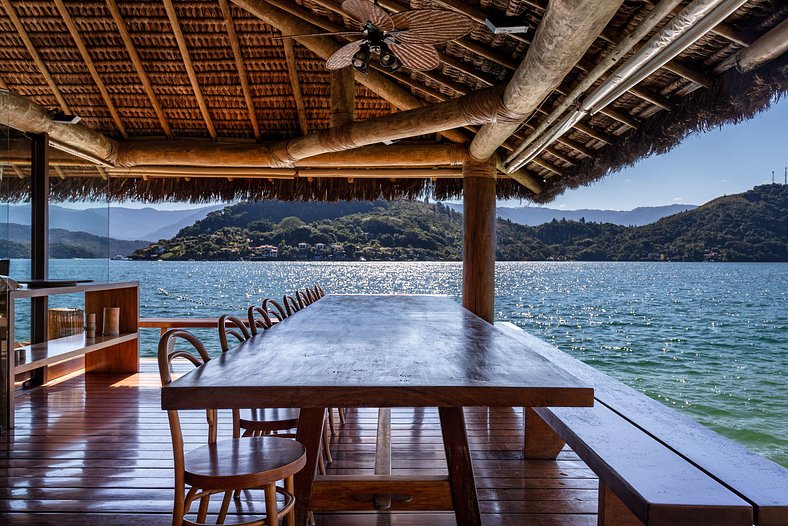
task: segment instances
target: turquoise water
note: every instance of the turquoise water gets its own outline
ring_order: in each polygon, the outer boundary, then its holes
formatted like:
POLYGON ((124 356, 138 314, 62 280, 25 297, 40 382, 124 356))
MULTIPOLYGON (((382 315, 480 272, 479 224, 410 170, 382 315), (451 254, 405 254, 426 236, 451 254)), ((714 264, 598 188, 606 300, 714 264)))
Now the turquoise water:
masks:
MULTIPOLYGON (((611 375, 788 467, 788 344, 786 340, 788 325, 788 264, 511 262, 497 264, 496 297, 497 319, 511 321, 611 375)), ((278 298, 306 284, 320 282, 327 291, 341 293, 441 293, 460 299, 461 267, 459 263, 413 262, 338 262, 133 262, 81 260, 54 260, 51 265, 52 277, 90 278, 116 281, 137 280, 141 282, 141 316, 215 316, 227 312, 241 313, 246 306, 270 296, 278 298)), ((146 330, 141 341, 142 355, 153 356, 158 331, 146 330)), ((215 331, 203 331, 202 338, 216 342, 215 331)), ((11 269, 22 273, 23 262, 14 262, 11 269)))

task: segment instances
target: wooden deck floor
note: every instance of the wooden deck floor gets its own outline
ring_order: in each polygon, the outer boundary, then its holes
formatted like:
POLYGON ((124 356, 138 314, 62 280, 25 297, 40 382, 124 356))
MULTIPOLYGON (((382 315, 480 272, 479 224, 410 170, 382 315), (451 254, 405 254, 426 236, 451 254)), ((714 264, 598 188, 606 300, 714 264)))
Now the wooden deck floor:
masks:
MULTIPOLYGON (((0 473, 0 524, 43 525, 167 525, 171 522, 172 474, 171 447, 166 414, 160 409, 158 375, 153 361, 143 361, 142 373, 125 378, 77 376, 24 394, 17 399, 17 428, 2 437, 3 448, 0 473)), ((518 409, 467 409, 466 414, 482 513, 485 525, 590 526, 596 523, 597 479, 571 450, 564 450, 557 461, 522 461, 522 412, 518 409)), ((446 473, 437 413, 434 409, 396 409, 392 411, 392 473, 446 473)), ((335 459, 329 471, 338 474, 373 473, 376 426, 376 410, 348 411, 348 421, 331 441, 335 459)), ((370 513, 317 515, 317 525, 455 525, 452 513, 410 513, 382 514, 370 513)), ((206 440, 198 417, 184 425, 188 449, 206 440)), ((227 414, 219 431, 230 432, 227 414)))

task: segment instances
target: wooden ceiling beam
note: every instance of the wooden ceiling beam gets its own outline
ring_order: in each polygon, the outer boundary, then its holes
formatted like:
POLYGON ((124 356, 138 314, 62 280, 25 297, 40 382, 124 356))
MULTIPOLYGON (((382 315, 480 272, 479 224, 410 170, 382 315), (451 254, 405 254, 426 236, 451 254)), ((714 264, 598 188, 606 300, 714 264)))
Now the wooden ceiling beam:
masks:
POLYGON ((248 76, 238 36, 234 24, 228 0, 219 0, 219 4, 222 14, 236 65, 237 70, 249 117, 253 130, 255 138, 259 140, 260 134, 260 129, 248 76))
POLYGON ((727 22, 723 21, 713 28, 711 32, 723 37, 732 42, 743 47, 749 47, 755 39, 735 28, 727 22))
POLYGON ((54 0, 56 6, 68 29, 70 34, 76 45, 83 60, 101 95, 120 134, 124 139, 128 139, 128 134, 117 110, 103 82, 83 41, 75 24, 69 13, 63 0, 54 0))
POLYGON ((24 97, 9 92, 0 98, 0 114, 5 118, 4 123, 12 128, 29 133, 48 133, 51 141, 70 146, 74 150, 113 165, 118 155, 118 142, 105 136, 81 123, 75 124, 63 124, 54 122, 48 110, 24 97))
POLYGON ((9 91, 10 89, 2 77, 0 77, 0 89, 9 91))
POLYGON ((72 113, 68 105, 30 38, 15 10, 9 0, 0 0, 2 5, 13 25, 18 35, 23 42, 27 50, 50 89, 55 97, 63 112, 68 114, 72 113))
POLYGON ((576 0, 553 0, 546 11, 534 40, 521 64, 510 79, 503 94, 502 101, 507 118, 494 123, 484 125, 469 147, 470 155, 477 160, 483 160, 492 156, 498 148, 560 83, 579 61, 619 8, 622 0, 576 0))
POLYGON ((288 73, 289 78, 295 101, 300 129, 302 135, 308 135, 308 123, 305 106, 298 76, 294 46, 292 39, 284 39, 283 44, 288 73))
POLYGON ((168 121, 154 91, 148 75, 144 67, 131 37, 130 33, 117 4, 116 0, 106 0, 108 9, 115 23, 130 59, 136 71, 145 92, 158 119, 160 125, 166 137, 171 140, 173 139, 173 134, 168 121))
POLYGON ((163 0, 164 4, 183 62, 197 102, 205 124, 212 139, 216 141, 217 135, 213 123, 200 87, 189 52, 172 0, 163 0))

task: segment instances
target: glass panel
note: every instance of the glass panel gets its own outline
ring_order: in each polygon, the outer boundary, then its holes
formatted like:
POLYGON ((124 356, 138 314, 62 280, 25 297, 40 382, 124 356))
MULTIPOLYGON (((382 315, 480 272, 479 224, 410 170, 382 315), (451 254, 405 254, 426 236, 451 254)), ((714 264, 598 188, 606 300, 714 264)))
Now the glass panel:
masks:
POLYGON ((96 282, 109 282, 109 258, 113 255, 114 243, 110 238, 109 221, 109 205, 106 189, 109 182, 107 172, 101 167, 50 147, 50 256, 50 279, 92 280, 96 282))

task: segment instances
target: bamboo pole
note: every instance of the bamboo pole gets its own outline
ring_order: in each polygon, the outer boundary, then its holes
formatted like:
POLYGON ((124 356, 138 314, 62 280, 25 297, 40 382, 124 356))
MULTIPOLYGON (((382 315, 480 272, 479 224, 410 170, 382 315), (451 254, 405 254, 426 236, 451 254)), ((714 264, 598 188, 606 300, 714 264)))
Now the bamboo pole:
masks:
POLYGON ((506 112, 520 117, 509 121, 484 125, 470 145, 469 152, 473 158, 481 160, 490 158, 497 149, 560 83, 582 57, 616 12, 623 0, 552 0, 523 61, 512 77, 503 94, 503 106, 506 112))
POLYGON ((720 65, 715 68, 714 73, 719 74, 734 66, 742 73, 748 73, 763 64, 779 57, 788 51, 788 18, 759 38, 748 47, 741 50, 724 61, 720 65))
POLYGON ((496 235, 496 168, 494 162, 489 161, 483 162, 468 160, 463 166, 463 207, 464 225, 462 305, 466 308, 490 323, 494 322, 495 309, 494 304, 496 235))
POLYGON ((62 124, 54 122, 47 109, 23 97, 10 92, 0 98, 0 114, 8 119, 4 124, 22 131, 35 134, 48 133, 50 139, 71 146, 75 149, 112 164, 118 156, 118 142, 111 139, 96 131, 82 124, 62 124))

